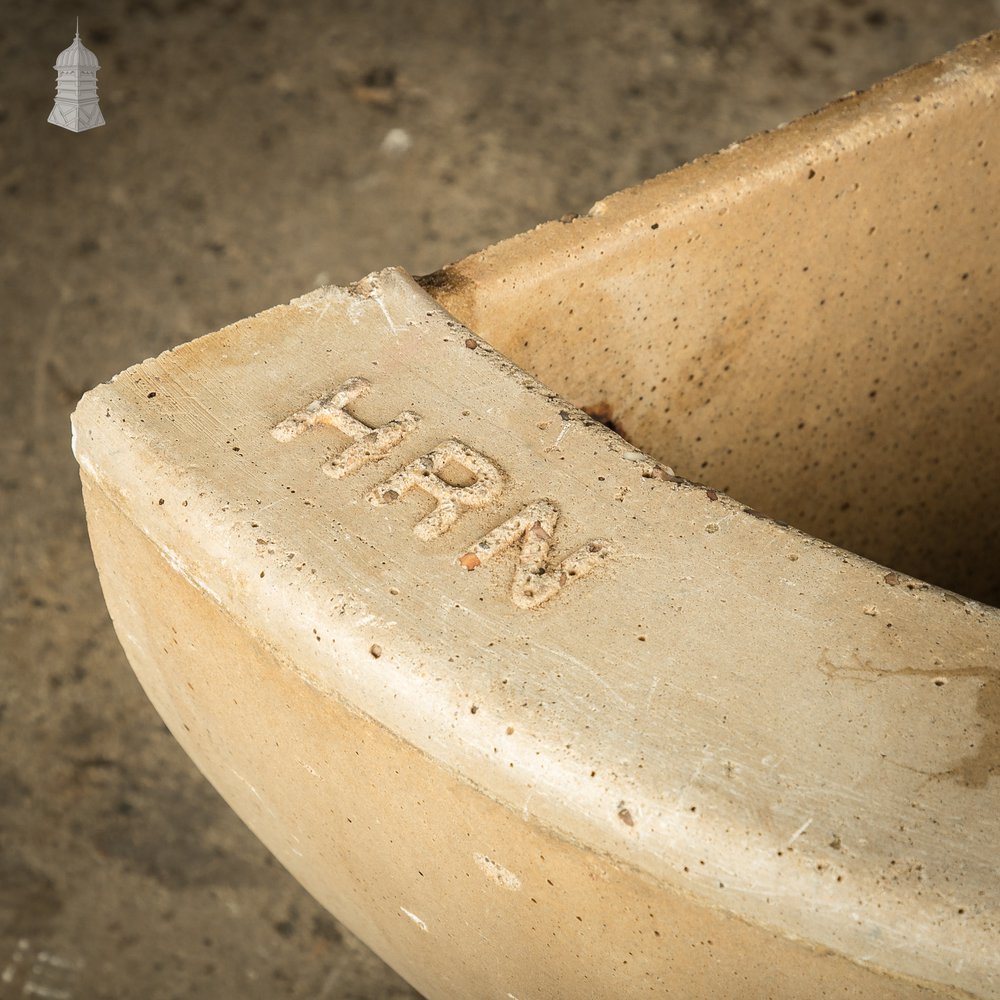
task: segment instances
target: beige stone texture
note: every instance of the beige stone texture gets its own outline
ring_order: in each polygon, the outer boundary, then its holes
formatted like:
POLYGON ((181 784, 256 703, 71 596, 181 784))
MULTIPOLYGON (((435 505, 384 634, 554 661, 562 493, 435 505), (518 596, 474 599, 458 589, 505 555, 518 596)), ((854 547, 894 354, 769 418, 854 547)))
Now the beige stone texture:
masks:
POLYGON ((96 558, 114 624, 139 679, 173 733, 237 812, 310 891, 428 997, 987 997, 1000 995, 998 610, 906 574, 916 571, 985 595, 996 575, 974 544, 995 528, 980 515, 995 453, 995 169, 989 168, 998 43, 988 38, 809 119, 602 203, 587 219, 544 227, 426 279, 438 302, 400 270, 385 270, 347 289, 324 288, 141 364, 85 396, 73 420, 96 558), (614 423, 628 441, 554 394, 547 384, 614 423))

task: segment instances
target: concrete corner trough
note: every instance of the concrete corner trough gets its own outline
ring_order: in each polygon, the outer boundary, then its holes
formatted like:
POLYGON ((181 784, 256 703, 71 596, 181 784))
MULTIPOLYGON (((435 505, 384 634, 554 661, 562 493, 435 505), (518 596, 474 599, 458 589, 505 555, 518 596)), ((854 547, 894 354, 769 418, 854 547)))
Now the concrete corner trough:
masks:
POLYGON ((301 883, 428 997, 997 997, 1000 993, 1000 584, 995 496, 1000 449, 997 240, 1000 215, 1000 36, 987 36, 807 118, 604 200, 582 219, 545 225, 417 281, 390 268, 345 289, 326 287, 133 367, 84 396, 73 422, 95 558, 116 630, 149 699, 208 779, 301 883))

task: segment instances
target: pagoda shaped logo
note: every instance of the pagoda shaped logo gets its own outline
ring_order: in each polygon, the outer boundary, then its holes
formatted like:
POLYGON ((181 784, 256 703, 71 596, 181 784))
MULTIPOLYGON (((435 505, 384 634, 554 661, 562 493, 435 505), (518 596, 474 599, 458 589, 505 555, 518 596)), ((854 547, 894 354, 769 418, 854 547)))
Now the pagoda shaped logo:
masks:
POLYGON ((105 121, 99 106, 97 91, 97 72, 100 67, 96 55, 84 46, 79 36, 79 19, 77 19, 76 35, 72 44, 58 55, 54 68, 57 74, 57 91, 53 108, 47 121, 69 130, 78 132, 104 125, 105 121))

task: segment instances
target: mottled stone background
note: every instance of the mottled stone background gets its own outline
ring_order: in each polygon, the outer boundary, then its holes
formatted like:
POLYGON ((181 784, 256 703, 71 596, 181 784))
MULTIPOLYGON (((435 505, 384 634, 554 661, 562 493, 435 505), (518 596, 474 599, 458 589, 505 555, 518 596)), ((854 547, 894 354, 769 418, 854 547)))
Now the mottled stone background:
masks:
POLYGON ((257 0, 199 3, 188 0, 7 0, 0 9, 0 515, 0 1000, 46 991, 53 998, 372 998, 413 996, 412 991, 295 884, 216 795, 166 732, 133 678, 107 618, 89 551, 67 417, 82 392, 136 361, 326 282, 343 283, 392 263, 419 274, 548 218, 585 211, 596 198, 761 129, 769 128, 998 25, 995 0, 636 0, 513 2, 382 0, 275 4, 257 0), (56 54, 70 43, 77 13, 84 42, 99 55, 104 128, 77 135, 49 125, 56 54))

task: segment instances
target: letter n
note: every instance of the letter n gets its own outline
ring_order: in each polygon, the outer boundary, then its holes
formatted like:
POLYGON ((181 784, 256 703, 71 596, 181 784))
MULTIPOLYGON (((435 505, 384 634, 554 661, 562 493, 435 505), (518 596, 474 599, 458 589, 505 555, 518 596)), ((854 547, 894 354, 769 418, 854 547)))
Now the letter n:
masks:
POLYGON ((568 556, 555 568, 549 565, 548 558, 560 511, 552 501, 544 499, 532 503, 482 538, 467 552, 458 558, 459 563, 470 571, 519 541, 521 546, 512 584, 511 597, 516 606, 527 609, 537 608, 556 594, 573 579, 581 578, 592 572, 609 554, 609 543, 603 540, 592 540, 568 556))

